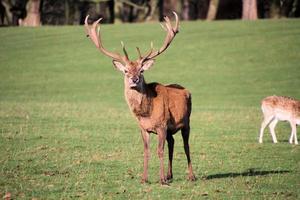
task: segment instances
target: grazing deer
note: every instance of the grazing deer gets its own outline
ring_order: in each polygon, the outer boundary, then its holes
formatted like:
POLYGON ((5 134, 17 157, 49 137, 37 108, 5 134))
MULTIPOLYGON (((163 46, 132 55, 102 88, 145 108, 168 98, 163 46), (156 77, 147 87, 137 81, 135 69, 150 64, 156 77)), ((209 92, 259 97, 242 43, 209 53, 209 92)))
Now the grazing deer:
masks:
POLYGON ((289 97, 277 96, 271 96, 264 98, 262 101, 262 106, 261 106, 264 117, 264 119, 261 125, 259 140, 259 143, 262 143, 263 135, 265 127, 269 124, 269 126, 272 138, 274 143, 277 143, 277 139, 275 133, 275 127, 279 120, 280 121, 287 121, 290 123, 292 130, 291 135, 289 141, 289 143, 293 144, 293 138, 295 144, 298 144, 296 129, 296 125, 300 125, 300 101, 294 99, 289 97))
POLYGON ((158 50, 154 50, 152 42, 150 51, 143 56, 137 46, 137 51, 139 55, 138 59, 134 61, 130 61, 127 52, 122 42, 124 57, 118 53, 111 52, 105 49, 102 44, 100 34, 100 29, 96 30, 101 18, 93 23, 91 27, 88 24, 88 15, 85 20, 85 26, 87 34, 100 52, 113 59, 113 65, 124 74, 124 87, 125 98, 129 107, 139 124, 144 145, 144 171, 142 177, 142 183, 148 182, 148 163, 150 156, 150 133, 154 133, 158 135, 158 143, 157 152, 160 162, 160 183, 165 184, 173 178, 172 169, 172 164, 174 144, 174 139, 172 135, 181 130, 184 146, 185 153, 187 158, 189 174, 188 176, 189 180, 194 181, 195 177, 193 173, 191 161, 190 157, 189 142, 190 127, 189 122, 191 111, 191 95, 188 90, 179 85, 175 84, 165 86, 158 83, 153 83, 147 84, 144 79, 143 72, 149 69, 154 64, 154 58, 158 56, 168 48, 178 31, 179 22, 177 14, 174 12, 176 22, 173 28, 169 18, 165 16, 165 26, 161 25, 167 33, 162 47, 158 50), (168 142, 169 160, 167 176, 165 178, 164 169, 164 163, 163 159, 165 140, 168 142))

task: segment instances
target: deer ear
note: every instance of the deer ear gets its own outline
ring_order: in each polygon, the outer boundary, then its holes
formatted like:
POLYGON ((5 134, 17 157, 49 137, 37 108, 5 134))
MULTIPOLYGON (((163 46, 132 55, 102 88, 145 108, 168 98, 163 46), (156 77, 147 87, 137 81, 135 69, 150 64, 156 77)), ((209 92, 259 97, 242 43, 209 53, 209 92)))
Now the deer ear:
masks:
POLYGON ((115 60, 111 61, 113 62, 114 67, 124 73, 125 73, 126 69, 126 68, 122 63, 115 60))
POLYGON ((148 60, 143 63, 142 69, 145 71, 149 69, 150 69, 150 67, 154 64, 154 60, 152 59, 148 60))

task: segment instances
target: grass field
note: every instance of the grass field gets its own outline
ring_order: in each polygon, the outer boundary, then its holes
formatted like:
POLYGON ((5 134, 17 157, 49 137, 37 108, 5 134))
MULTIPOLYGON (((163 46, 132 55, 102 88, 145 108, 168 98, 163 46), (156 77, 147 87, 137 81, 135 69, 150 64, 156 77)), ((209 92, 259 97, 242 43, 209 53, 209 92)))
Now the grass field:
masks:
MULTIPOLYGON (((175 83, 181 84, 191 91, 193 99, 190 141, 194 170, 198 180, 194 182, 187 182, 186 160, 180 133, 175 136, 174 169, 174 179, 169 187, 162 187, 158 182, 159 162, 156 153, 157 140, 155 135, 151 136, 150 184, 140 185, 143 157, 143 146, 137 125, 124 100, 122 75, 112 67, 111 60, 100 54, 86 37, 82 27, 0 28, 0 199, 10 192, 12 199, 202 199, 300 199, 300 147, 288 143, 290 128, 287 123, 279 123, 276 130, 279 144, 272 144, 270 135, 266 129, 263 145, 258 143, 258 134, 261 121, 260 100, 264 97, 272 94, 291 96, 300 99, 300 20, 267 20, 252 22, 240 21, 196 22, 182 22, 180 32, 168 50, 156 60, 155 66, 145 74, 147 82, 157 81, 164 84, 175 83)), ((110 50, 121 50, 120 41, 123 40, 131 56, 136 58, 135 46, 147 51, 152 40, 156 48, 160 46, 164 36, 158 23, 145 24, 104 25, 102 29, 104 45, 110 50)))

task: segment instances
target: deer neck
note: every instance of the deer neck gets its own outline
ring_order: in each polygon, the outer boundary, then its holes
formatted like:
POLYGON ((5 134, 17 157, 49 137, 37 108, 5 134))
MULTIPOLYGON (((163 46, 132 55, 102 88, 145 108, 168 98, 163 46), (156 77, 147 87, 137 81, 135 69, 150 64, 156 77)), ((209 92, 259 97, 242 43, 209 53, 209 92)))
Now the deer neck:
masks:
POLYGON ((128 83, 128 82, 125 77, 124 83, 125 81, 125 98, 130 109, 137 118, 149 116, 151 108, 151 99, 148 97, 147 92, 147 85, 143 77, 141 77, 141 83, 139 87, 135 88, 131 88, 128 83))

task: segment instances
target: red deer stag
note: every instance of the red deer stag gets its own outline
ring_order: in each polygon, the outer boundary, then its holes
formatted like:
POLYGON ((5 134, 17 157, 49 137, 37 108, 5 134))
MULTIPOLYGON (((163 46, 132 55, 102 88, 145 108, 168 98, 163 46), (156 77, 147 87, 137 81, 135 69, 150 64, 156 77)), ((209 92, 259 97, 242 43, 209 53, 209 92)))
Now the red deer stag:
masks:
POLYGON ((138 59, 134 61, 130 61, 123 42, 122 44, 124 56, 107 50, 103 47, 100 34, 100 27, 96 30, 101 19, 97 20, 90 27, 88 24, 88 15, 85 20, 85 27, 88 35, 97 48, 101 52, 105 55, 113 59, 113 65, 124 74, 124 83, 125 87, 124 91, 127 104, 137 120, 140 128, 144 146, 144 170, 142 178, 142 183, 148 182, 148 163, 150 156, 150 133, 154 133, 158 135, 158 145, 157 152, 160 162, 160 184, 167 184, 173 178, 172 169, 172 164, 174 144, 174 139, 172 135, 181 130, 184 146, 185 153, 187 158, 189 174, 188 176, 189 180, 194 181, 195 177, 193 173, 190 156, 189 143, 189 137, 190 129, 189 120, 191 112, 191 95, 189 91, 179 85, 175 84, 165 86, 158 83, 153 83, 147 84, 144 79, 143 72, 149 69, 154 64, 154 58, 158 56, 168 48, 178 31, 179 22, 177 14, 174 12, 176 20, 175 26, 173 28, 169 18, 165 16, 165 26, 161 25, 167 33, 162 47, 158 50, 154 50, 152 42, 150 51, 143 56, 137 46, 137 51, 139 55, 138 59), (163 160, 165 140, 168 142, 169 156, 168 172, 166 178, 164 172, 164 164, 163 160))

